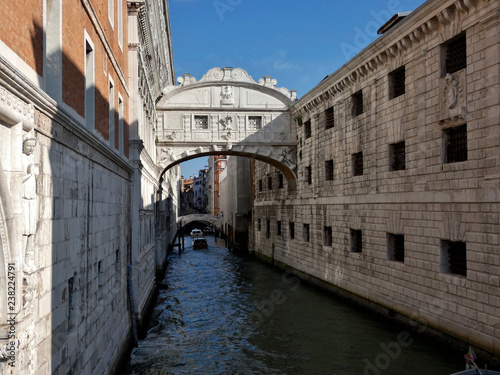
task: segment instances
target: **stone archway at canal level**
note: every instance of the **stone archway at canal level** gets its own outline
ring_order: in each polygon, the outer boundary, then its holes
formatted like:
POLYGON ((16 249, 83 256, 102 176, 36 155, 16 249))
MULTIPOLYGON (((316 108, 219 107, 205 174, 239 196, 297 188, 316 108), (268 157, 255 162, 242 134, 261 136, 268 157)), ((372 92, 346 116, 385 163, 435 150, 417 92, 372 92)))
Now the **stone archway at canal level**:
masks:
POLYGON ((213 155, 231 155, 248 157, 268 163, 280 170, 288 181, 289 189, 295 189, 297 152, 296 131, 289 110, 296 100, 296 91, 276 87, 277 81, 266 75, 257 82, 245 71, 239 68, 212 68, 199 81, 187 74, 177 80, 179 85, 166 87, 163 91, 163 96, 157 104, 158 124, 156 144, 157 148, 157 164, 161 167, 160 181, 167 170, 185 161, 199 157, 213 155))
POLYGON ((196 221, 214 225, 219 227, 221 223, 221 219, 217 217, 212 215, 202 214, 191 214, 189 215, 180 216, 177 220, 177 223, 182 227, 183 227, 188 224, 196 221))

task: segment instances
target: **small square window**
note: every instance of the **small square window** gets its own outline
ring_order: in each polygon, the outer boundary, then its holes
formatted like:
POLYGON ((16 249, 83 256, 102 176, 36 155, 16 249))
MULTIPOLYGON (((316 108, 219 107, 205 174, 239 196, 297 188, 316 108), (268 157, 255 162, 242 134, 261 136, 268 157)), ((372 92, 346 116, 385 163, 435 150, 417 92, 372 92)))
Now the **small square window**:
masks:
POLYGON ((389 170, 392 171, 401 170, 405 170, 405 141, 396 143, 389 145, 389 170))
POLYGON ((333 160, 327 160, 329 161, 325 161, 325 180, 330 181, 334 179, 334 167, 333 160))
POLYGON ((208 129, 208 116, 194 116, 194 128, 195 130, 199 130, 208 129))
POLYGON ((277 174, 278 178, 278 188, 281 189, 284 187, 284 177, 282 173, 278 172, 277 174))
POLYGON ((262 117, 260 116, 249 116, 248 119, 248 129, 251 130, 257 130, 262 128, 262 117))
POLYGON ((335 123, 334 118, 334 108, 332 107, 330 107, 326 109, 324 114, 325 116, 325 129, 328 129, 333 128, 335 123))
POLYGON ((387 259, 395 261, 404 262, 405 251, 404 246, 404 235, 391 234, 389 232, 387 235, 387 259))
POLYGON ((454 274, 462 276, 467 276, 467 269, 466 246, 466 242, 456 241, 441 240, 441 272, 454 274))
POLYGON ((305 242, 309 242, 310 240, 310 228, 309 224, 303 224, 303 241, 305 242))
POLYGON ((312 168, 311 166, 307 166, 305 169, 305 175, 306 181, 310 186, 312 183, 312 168))
POLYGON ((272 177, 270 176, 268 176, 268 189, 271 190, 273 189, 272 177))
POLYGON ((352 155, 352 170, 353 176, 358 176, 363 175, 363 152, 359 152, 352 155))
POLYGON ((295 227, 294 222, 289 222, 289 233, 290 239, 294 239, 295 237, 295 227))
POLYGON ((445 149, 444 156, 444 162, 447 163, 461 162, 467 160, 467 125, 466 124, 451 128, 443 130, 444 134, 443 139, 445 149))
POLYGON ((332 235, 332 227, 330 226, 325 226, 323 232, 323 245, 331 247, 333 242, 332 235))
POLYGON ((462 34, 448 42, 445 46, 445 73, 451 74, 459 71, 466 68, 467 64, 466 34, 462 34))
POLYGON ((363 94, 361 89, 360 91, 359 91, 352 95, 353 107, 353 116, 358 116, 362 114, 364 110, 363 103, 363 94))
POLYGON ((281 225, 281 221, 277 221, 277 235, 280 236, 282 235, 281 225))
POLYGON ((405 68, 404 66, 389 74, 389 99, 392 99, 402 95, 405 93, 405 68))
POLYGON ((305 137, 306 139, 311 137, 312 133, 311 126, 311 121, 310 119, 304 122, 304 127, 305 137))
POLYGON ((350 232, 350 248, 351 252, 356 253, 362 253, 362 232, 361 230, 357 230, 351 229, 350 232))

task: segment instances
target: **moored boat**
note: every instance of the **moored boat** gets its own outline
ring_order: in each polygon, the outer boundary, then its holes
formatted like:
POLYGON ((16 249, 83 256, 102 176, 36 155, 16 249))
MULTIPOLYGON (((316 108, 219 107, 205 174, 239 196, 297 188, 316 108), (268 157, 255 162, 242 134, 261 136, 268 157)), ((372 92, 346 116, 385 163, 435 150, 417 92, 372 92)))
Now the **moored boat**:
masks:
POLYGON ((208 247, 208 242, 206 238, 200 237, 198 237, 193 239, 193 249, 207 249, 208 247))

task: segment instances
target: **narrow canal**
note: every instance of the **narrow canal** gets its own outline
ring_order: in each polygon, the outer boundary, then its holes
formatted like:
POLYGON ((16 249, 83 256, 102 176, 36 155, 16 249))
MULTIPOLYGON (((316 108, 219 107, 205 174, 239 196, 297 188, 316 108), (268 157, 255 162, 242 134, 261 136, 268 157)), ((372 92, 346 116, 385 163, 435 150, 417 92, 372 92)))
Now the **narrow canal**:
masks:
POLYGON ((186 238, 186 251, 180 255, 171 253, 164 281, 168 288, 160 291, 151 322, 151 328, 147 336, 132 353, 127 370, 127 375, 178 374, 260 374, 396 375, 443 375, 464 369, 463 354, 453 351, 438 343, 430 342, 407 330, 302 282, 298 278, 252 259, 235 256, 222 246, 218 246, 214 238, 209 238, 210 249, 192 250, 191 239, 186 238))

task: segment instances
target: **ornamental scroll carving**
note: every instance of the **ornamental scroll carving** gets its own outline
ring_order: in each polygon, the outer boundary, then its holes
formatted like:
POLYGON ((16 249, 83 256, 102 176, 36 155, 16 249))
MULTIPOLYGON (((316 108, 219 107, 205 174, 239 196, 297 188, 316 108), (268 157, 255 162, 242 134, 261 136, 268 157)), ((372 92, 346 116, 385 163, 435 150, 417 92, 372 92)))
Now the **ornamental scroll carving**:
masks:
POLYGON ((465 81, 465 69, 453 74, 448 73, 445 77, 441 79, 441 121, 448 121, 459 118, 465 119, 465 115, 467 111, 465 81))

